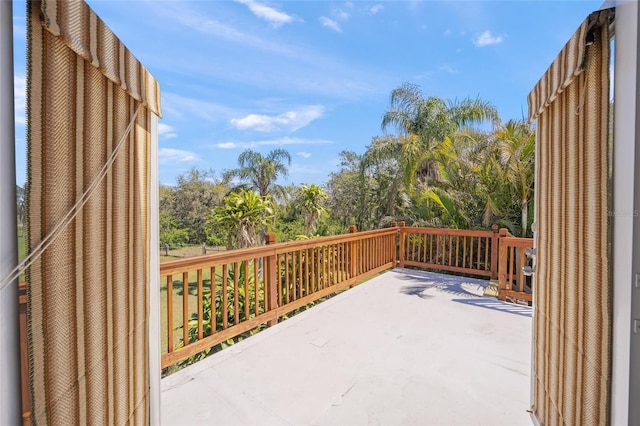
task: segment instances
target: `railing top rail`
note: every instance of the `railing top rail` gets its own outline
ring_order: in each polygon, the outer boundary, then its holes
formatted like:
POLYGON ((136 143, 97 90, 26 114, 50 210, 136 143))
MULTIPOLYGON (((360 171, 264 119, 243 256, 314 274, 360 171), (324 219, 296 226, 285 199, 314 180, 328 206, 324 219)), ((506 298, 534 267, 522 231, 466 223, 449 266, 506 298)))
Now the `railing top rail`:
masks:
POLYGON ((181 259, 167 261, 160 263, 160 275, 164 276, 185 271, 209 267, 231 262, 238 262, 299 250, 323 246, 331 244, 355 241, 377 236, 391 235, 398 232, 398 228, 387 228, 379 230, 367 231, 339 235, 315 238, 304 240, 278 243, 248 248, 231 250, 227 251, 181 259))
POLYGON ((448 228, 433 228, 411 227, 402 227, 402 231, 409 233, 425 234, 448 235, 464 236, 481 237, 490 237, 494 235, 493 231, 477 230, 454 229, 448 228))
POLYGON ((511 237, 500 237, 500 244, 510 247, 533 247, 533 238, 511 237))

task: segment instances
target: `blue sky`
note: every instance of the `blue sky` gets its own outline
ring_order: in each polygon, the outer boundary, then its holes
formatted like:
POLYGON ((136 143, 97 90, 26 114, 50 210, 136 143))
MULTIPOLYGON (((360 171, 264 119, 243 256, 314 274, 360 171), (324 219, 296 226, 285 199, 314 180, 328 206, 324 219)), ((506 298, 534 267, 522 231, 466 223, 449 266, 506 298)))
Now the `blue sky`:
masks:
MULTIPOLYGON (((159 140, 160 182, 174 185, 176 177, 192 168, 213 169, 219 176, 224 170, 236 167, 238 155, 247 147, 265 154, 273 148, 286 148, 293 157, 289 178, 281 183, 322 183, 337 169, 339 154, 343 149, 362 153, 373 137, 382 135, 381 118, 389 105, 389 92, 406 81, 420 85, 425 95, 452 99, 478 96, 495 104, 504 120, 527 116, 526 96, 584 18, 602 5, 602 1, 377 1, 276 1, 254 0, 222 1, 104 1, 88 0, 89 4, 161 83, 163 116, 159 140)), ((14 1, 17 184, 25 182, 24 96, 25 78, 25 2, 14 1)))

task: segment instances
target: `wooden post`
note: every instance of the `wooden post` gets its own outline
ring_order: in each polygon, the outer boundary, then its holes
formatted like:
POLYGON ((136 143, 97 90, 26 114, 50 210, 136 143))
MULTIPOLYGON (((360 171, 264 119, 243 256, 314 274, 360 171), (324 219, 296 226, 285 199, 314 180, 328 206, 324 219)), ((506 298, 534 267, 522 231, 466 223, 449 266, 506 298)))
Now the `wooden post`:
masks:
POLYGON ((498 265, 499 243, 499 228, 497 224, 494 224, 492 227, 493 234, 491 240, 491 261, 490 265, 491 269, 491 279, 498 279, 498 265))
POLYGON ((400 229, 399 230, 400 239, 399 248, 399 267, 403 268, 405 264, 405 231, 404 233, 405 222, 401 221, 399 224, 400 229))
MULTIPOLYGON (((351 277, 349 278, 355 279, 357 275, 357 240, 352 240, 350 246, 350 273, 351 277)), ((349 228, 349 233, 357 233, 357 226, 352 224, 349 228)), ((353 288, 355 286, 355 282, 350 285, 350 288, 353 288)))
MULTIPOLYGON (((268 293, 268 311, 272 311, 278 307, 278 288, 279 280, 276 274, 276 253, 269 255, 265 258, 266 272, 264 276, 265 282, 265 296, 266 298, 268 293)), ((271 233, 267 233, 265 236, 265 241, 266 245, 275 244, 276 240, 275 234, 271 233)), ((276 317, 268 322, 269 326, 277 325, 278 320, 276 317)))
POLYGON ((508 234, 508 230, 502 227, 499 232, 499 251, 498 274, 498 300, 505 300, 506 283, 508 262, 507 255, 507 248, 506 244, 503 244, 503 238, 507 238, 508 234))

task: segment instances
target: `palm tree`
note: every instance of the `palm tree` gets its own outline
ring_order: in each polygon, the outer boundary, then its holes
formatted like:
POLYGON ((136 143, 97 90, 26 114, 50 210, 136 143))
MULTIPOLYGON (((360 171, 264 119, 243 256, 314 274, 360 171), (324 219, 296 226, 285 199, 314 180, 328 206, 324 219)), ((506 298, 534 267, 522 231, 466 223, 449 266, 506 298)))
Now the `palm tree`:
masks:
POLYGON ((498 142, 498 146, 505 166, 505 177, 519 197, 521 212, 521 224, 522 236, 525 237, 528 229, 528 207, 533 195, 535 172, 534 166, 535 162, 535 134, 533 129, 525 122, 521 120, 510 120, 494 132, 498 142))
POLYGON ((283 188, 275 183, 278 177, 287 177, 288 173, 288 167, 291 163, 291 157, 288 151, 281 149, 275 149, 271 151, 265 156, 248 148, 238 156, 238 162, 239 168, 230 170, 225 173, 225 177, 228 179, 236 177, 245 183, 252 189, 256 190, 262 198, 268 195, 277 196, 282 196, 284 192, 283 188))
POLYGON ((273 215, 273 204, 269 196, 263 197, 252 191, 241 190, 238 192, 231 192, 224 200, 224 204, 213 209, 213 214, 208 218, 219 225, 222 230, 226 232, 227 236, 227 249, 249 247, 258 245, 258 230, 267 228, 273 215))
POLYGON ((382 129, 386 131, 389 126, 395 126, 405 138, 401 146, 402 172, 407 187, 411 186, 415 180, 416 173, 420 170, 427 180, 432 180, 438 177, 438 169, 430 154, 447 136, 451 136, 456 132, 476 124, 481 124, 488 121, 496 125, 499 121, 498 112, 492 104, 481 100, 468 98, 461 101, 445 101, 440 98, 431 96, 425 98, 419 86, 409 83, 405 83, 391 92, 390 103, 390 109, 383 115, 382 124, 382 129))
POLYGON ((315 184, 308 185, 302 184, 298 192, 297 198, 297 202, 303 214, 305 227, 308 231, 308 235, 315 235, 320 216, 325 210, 323 206, 323 202, 328 196, 323 189, 315 184))

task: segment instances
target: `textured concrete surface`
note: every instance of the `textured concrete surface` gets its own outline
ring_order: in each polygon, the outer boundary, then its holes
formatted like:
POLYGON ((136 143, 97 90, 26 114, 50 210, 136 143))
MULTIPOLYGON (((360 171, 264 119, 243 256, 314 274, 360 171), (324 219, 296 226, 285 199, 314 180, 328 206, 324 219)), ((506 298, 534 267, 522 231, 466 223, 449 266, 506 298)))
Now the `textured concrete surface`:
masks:
POLYGON ((529 416, 531 309, 482 297, 486 281, 404 269, 398 269, 386 273, 175 374, 162 380, 162 422, 168 425, 505 425, 532 424, 529 416))

